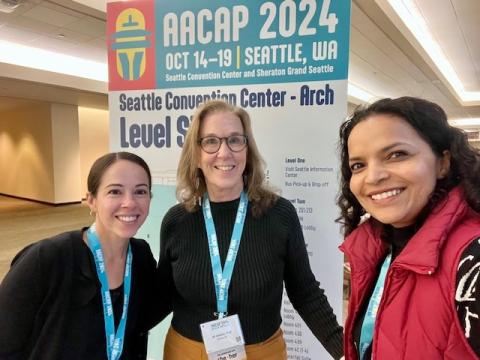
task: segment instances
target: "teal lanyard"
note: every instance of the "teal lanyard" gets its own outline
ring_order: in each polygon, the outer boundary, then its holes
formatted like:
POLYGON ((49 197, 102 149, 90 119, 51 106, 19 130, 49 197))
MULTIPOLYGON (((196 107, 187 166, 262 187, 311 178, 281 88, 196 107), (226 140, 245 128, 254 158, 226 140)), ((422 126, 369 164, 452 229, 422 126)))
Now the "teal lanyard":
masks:
POLYGON ((362 324, 360 340, 360 360, 363 360, 366 352, 371 343, 372 343, 374 330, 376 317, 379 305, 382 297, 386 275, 388 271, 390 265, 391 259, 391 253, 389 253, 385 259, 382 265, 381 270, 376 283, 374 291, 369 301, 367 311, 364 320, 362 324))
POLYGON ((215 227, 211 211, 209 198, 207 192, 204 196, 204 200, 202 206, 208 239, 212 270, 215 287, 217 303, 217 312, 215 315, 222 318, 228 314, 228 291, 239 247, 248 205, 248 199, 244 191, 242 191, 234 226, 229 248, 223 270, 222 269, 215 227))
POLYGON ((115 360, 119 359, 122 353, 123 349, 125 329, 126 325, 131 285, 131 276, 132 254, 131 247, 129 243, 125 268, 124 281, 124 298, 122 316, 115 334, 113 306, 111 299, 107 276, 105 267, 104 258, 99 239, 95 229, 95 223, 87 230, 87 239, 89 247, 93 255, 95 263, 97 275, 101 285, 101 292, 102 298, 105 329, 107 345, 107 358, 110 360, 115 360))

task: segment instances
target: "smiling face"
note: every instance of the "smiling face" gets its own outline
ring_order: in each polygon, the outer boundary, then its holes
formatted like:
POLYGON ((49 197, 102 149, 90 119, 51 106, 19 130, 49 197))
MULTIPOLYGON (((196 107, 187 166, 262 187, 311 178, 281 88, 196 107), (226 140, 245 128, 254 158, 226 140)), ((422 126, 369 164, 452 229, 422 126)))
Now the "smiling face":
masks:
POLYGON ((384 224, 390 224, 395 227, 403 227, 413 224, 421 211, 427 204, 436 184, 437 180, 445 176, 449 169, 449 155, 447 151, 441 158, 435 155, 427 142, 403 118, 391 115, 379 114, 368 117, 356 125, 351 132, 348 141, 349 164, 352 174, 350 181, 350 189, 361 205, 371 216, 384 224))
MULTIPOLYGON (((200 149, 200 156, 198 166, 202 171, 204 176, 209 196, 212 201, 228 201, 238 198, 244 186, 242 176, 246 165, 247 151, 247 147, 239 152, 234 152, 229 149, 224 139, 221 145, 219 151, 213 154, 209 154, 200 149)), ((205 117, 202 121, 200 127, 199 138, 203 138, 207 136, 216 136, 220 138, 224 138, 233 135, 244 135, 244 131, 241 120, 232 112, 215 112, 205 117)))
POLYGON ((101 239, 105 241, 118 241, 127 240, 132 237, 143 223, 148 214, 150 202, 149 179, 145 170, 139 165, 127 160, 118 160, 108 167, 103 174, 100 181, 96 195, 87 194, 87 202, 90 208, 95 214, 96 229, 101 239))

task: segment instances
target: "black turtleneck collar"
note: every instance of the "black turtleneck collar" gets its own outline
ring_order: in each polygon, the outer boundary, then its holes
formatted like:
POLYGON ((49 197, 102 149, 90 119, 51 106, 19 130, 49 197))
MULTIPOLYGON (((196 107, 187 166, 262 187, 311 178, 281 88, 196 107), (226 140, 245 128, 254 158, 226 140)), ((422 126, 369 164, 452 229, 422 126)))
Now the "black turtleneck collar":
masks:
POLYGON ((406 245, 410 239, 415 233, 417 228, 414 224, 406 227, 399 228, 395 228, 390 226, 386 233, 384 237, 384 241, 390 245, 392 249, 392 260, 401 252, 406 245))

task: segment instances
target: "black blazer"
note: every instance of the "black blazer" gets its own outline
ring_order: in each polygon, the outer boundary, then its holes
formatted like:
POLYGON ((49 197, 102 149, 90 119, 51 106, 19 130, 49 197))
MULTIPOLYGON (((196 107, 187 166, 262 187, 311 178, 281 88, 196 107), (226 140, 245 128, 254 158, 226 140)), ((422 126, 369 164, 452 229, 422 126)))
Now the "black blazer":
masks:
MULTIPOLYGON (((12 267, 0 286, 0 360, 29 359, 56 360, 65 359, 74 360, 78 359, 107 360, 104 321, 100 285, 96 272, 93 257, 82 239, 82 230, 64 233, 28 246, 17 255, 12 262, 12 267)), ((156 262, 147 243, 143 240, 131 238, 133 259, 132 266, 132 283, 123 351, 121 359, 146 359, 147 330, 159 320, 158 315, 153 317, 157 321, 151 321, 153 306, 157 306, 159 293, 154 289, 156 262)))

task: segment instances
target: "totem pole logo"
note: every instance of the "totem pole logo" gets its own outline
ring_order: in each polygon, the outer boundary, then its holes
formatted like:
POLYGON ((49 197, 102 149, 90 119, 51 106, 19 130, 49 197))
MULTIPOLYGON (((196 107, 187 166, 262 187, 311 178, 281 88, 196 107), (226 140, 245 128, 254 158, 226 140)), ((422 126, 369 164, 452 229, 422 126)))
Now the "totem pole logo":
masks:
POLYGON ((121 78, 132 81, 140 79, 145 72, 147 59, 146 51, 151 45, 151 41, 147 38, 152 34, 146 30, 145 16, 137 9, 129 8, 122 11, 118 16, 115 23, 115 33, 112 35, 113 41, 110 49, 116 52, 116 69, 121 78))

